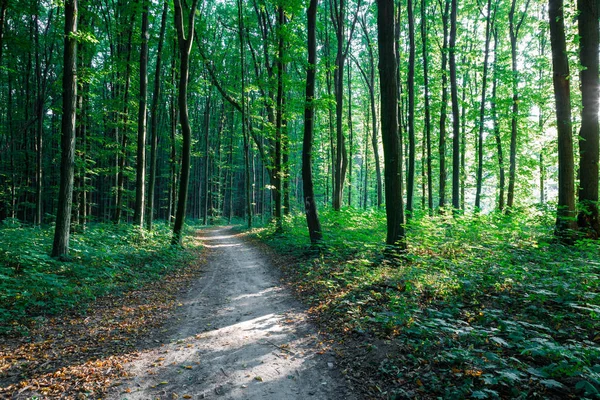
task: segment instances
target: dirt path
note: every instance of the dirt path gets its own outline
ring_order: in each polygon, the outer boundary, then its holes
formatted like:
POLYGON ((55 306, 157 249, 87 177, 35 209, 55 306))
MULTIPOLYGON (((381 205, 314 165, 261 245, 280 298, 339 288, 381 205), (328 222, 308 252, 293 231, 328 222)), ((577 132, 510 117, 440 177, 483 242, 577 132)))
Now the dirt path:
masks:
POLYGON ((131 379, 115 389, 108 397, 114 399, 174 399, 181 398, 200 399, 204 398, 239 399, 352 399, 330 356, 320 354, 319 339, 314 329, 306 319, 301 307, 279 283, 277 276, 260 252, 229 228, 215 228, 198 233, 208 252, 206 269, 202 276, 181 301, 178 314, 171 320, 162 344, 141 354, 139 358, 126 367, 132 375, 131 379))

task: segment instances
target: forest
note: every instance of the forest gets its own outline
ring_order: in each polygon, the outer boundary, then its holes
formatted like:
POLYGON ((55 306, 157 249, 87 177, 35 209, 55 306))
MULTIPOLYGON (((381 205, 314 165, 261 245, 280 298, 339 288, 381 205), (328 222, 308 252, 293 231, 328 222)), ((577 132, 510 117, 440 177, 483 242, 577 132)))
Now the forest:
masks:
MULTIPOLYGON (((90 386, 77 386, 77 374, 60 351, 53 362, 41 363, 41 347, 19 347, 20 342, 46 331, 68 315, 84 315, 105 299, 151 289, 156 285, 189 286, 206 249, 199 232, 228 225, 259 247, 266 246, 295 295, 305 303, 330 340, 348 350, 341 364, 364 398, 600 398, 600 318, 599 113, 600 94, 598 1, 594 0, 103 0, 0 0, 0 393, 12 395, 46 381, 42 396, 105 394, 100 378, 90 386), (50 382, 57 370, 73 378, 60 389, 50 382)), ((174 297, 155 310, 167 314, 178 302, 173 288, 164 290, 174 297)), ((159 314, 136 314, 126 318, 159 319, 159 314)), ((139 326, 128 340, 138 340, 146 332, 139 326)), ((116 346, 110 356, 126 354, 130 349, 116 346)), ((101 347, 88 362, 103 360, 101 347)))

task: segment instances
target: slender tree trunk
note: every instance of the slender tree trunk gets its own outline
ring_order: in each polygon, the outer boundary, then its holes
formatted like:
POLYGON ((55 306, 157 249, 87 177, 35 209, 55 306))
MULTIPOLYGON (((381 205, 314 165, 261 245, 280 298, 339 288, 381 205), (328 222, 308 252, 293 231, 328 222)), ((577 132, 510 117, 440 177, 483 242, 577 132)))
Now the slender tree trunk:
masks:
POLYGON ((281 31, 285 25, 284 16, 284 11, 283 6, 279 5, 277 10, 278 14, 277 18, 278 34, 278 46, 276 63, 277 69, 276 123, 275 132, 275 160, 274 164, 275 182, 275 215, 277 231, 281 232, 283 229, 282 194, 282 161, 283 121, 283 68, 284 70, 283 58, 284 40, 281 31))
POLYGON ((148 70, 148 51, 149 29, 149 20, 148 16, 149 0, 142 0, 141 44, 140 51, 140 75, 139 73, 140 83, 137 147, 136 170, 136 195, 134 211, 134 224, 143 227, 145 206, 144 201, 145 197, 146 158, 147 114, 148 70))
POLYGON ((61 133, 61 168, 57 215, 52 252, 52 257, 68 257, 69 249, 70 229, 74 173, 75 135, 76 115, 77 83, 76 65, 77 55, 77 45, 76 41, 78 8, 78 0, 65 0, 64 48, 63 69, 63 81, 62 85, 63 99, 61 133))
POLYGON ((348 63, 347 67, 348 89, 348 121, 349 143, 348 175, 348 206, 352 208, 352 185, 353 143, 354 140, 353 135, 352 110, 352 97, 351 74, 351 63, 348 63))
POLYGON ((524 10, 519 21, 516 21, 515 13, 517 0, 512 0, 509 16, 510 39, 511 51, 512 81, 512 103, 511 126, 511 136, 509 160, 509 180, 507 198, 507 206, 510 210, 514 205, 514 195, 516 179, 516 161, 518 134, 519 102, 518 84, 519 78, 518 74, 517 43, 519 31, 526 15, 530 0, 526 1, 524 10))
POLYGON ((460 209, 460 126, 459 115, 458 92, 457 81, 456 58, 457 13, 458 0, 451 0, 451 22, 449 42, 449 57, 450 81, 452 105, 453 125, 453 168, 452 191, 452 205, 455 212, 460 209))
MULTIPOLYGON (((129 103, 129 93, 131 77, 131 70, 132 40, 134 15, 132 14, 129 22, 129 26, 127 29, 128 37, 126 45, 119 43, 120 51, 126 55, 126 67, 124 80, 125 84, 123 97, 122 124, 123 125, 121 139, 121 153, 118 164, 117 183, 117 192, 115 210, 113 221, 116 225, 120 223, 122 214, 125 177, 125 172, 127 155, 128 133, 128 123, 129 115, 128 111, 129 103)), ((124 8, 123 4, 121 7, 124 8)))
POLYGON ((151 142, 150 165, 150 175, 148 184, 147 207, 147 212, 146 221, 148 230, 152 230, 154 214, 154 202, 156 181, 157 169, 158 126, 158 107, 161 94, 161 76, 162 54, 168 10, 168 2, 164 0, 161 23, 156 59, 156 66, 154 78, 154 86, 152 102, 150 114, 151 114, 151 142))
POLYGON ((446 181, 447 177, 446 166, 446 135, 447 105, 448 98, 447 85, 448 39, 448 21, 450 5, 450 0, 445 0, 445 8, 442 16, 443 30, 443 42, 441 66, 442 84, 442 88, 439 129, 439 166, 440 170, 439 177, 439 208, 442 209, 446 206, 446 181))
POLYGON ((377 122, 375 91, 375 59, 373 49, 373 45, 367 30, 367 24, 364 16, 360 21, 364 36, 367 42, 367 48, 369 63, 369 73, 368 77, 358 62, 357 65, 360 68, 369 90, 369 96, 371 116, 372 136, 372 142, 376 171, 377 206, 379 208, 383 203, 383 193, 382 176, 379 153, 378 129, 377 122))
POLYGON ((247 226, 250 230, 253 220, 252 197, 252 192, 250 176, 250 143, 246 118, 245 81, 245 68, 244 33, 244 23, 243 4, 242 0, 238 0, 237 4, 238 8, 238 28, 240 52, 241 74, 241 102, 240 100, 242 130, 244 145, 245 178, 246 208, 247 226))
POLYGON ((189 58, 193 41, 194 26, 196 9, 198 0, 194 0, 188 15, 188 28, 186 34, 183 19, 183 12, 180 0, 175 0, 175 23, 180 53, 180 68, 178 102, 183 141, 181 159, 181 168, 179 186, 178 201, 173 230, 172 245, 182 245, 183 229, 185 219, 187 202, 191 160, 191 129, 188 112, 187 95, 187 89, 189 78, 189 58))
POLYGON ((44 107, 44 97, 42 79, 42 74, 40 56, 38 11, 34 17, 35 33, 35 54, 36 86, 37 95, 35 108, 36 112, 36 175, 35 180, 36 184, 35 205, 35 213, 34 224, 38 226, 42 224, 42 212, 43 164, 43 129, 44 107))
POLYGON ((578 215, 577 221, 579 227, 587 237, 596 239, 600 237, 600 220, 598 199, 599 165, 599 122, 598 118, 600 89, 599 72, 599 29, 598 0, 578 0, 577 5, 579 13, 578 20, 579 38, 580 36, 579 48, 580 62, 582 66, 580 74, 582 101, 581 123, 579 145, 580 162, 579 169, 580 182, 579 187, 579 202, 581 210, 578 215))
POLYGON ((496 18, 494 13, 494 17, 492 17, 491 0, 487 0, 487 4, 486 29, 485 40, 484 60, 482 82, 482 90, 479 114, 478 135, 477 148, 478 146, 478 160, 477 167, 476 188, 475 211, 478 212, 481 208, 481 197, 483 177, 483 137, 485 121, 485 111, 486 95, 488 72, 488 62, 491 34, 491 30, 493 22, 492 18, 496 18))
POLYGON ((574 162, 570 94, 569 68, 564 26, 563 0, 549 0, 549 14, 553 72, 553 80, 556 109, 558 140, 558 152, 559 170, 557 219, 555 230, 556 236, 561 240, 568 243, 572 241, 576 227, 575 210, 574 162))
MULTIPOLYGON (((170 137, 171 150, 170 155, 170 180, 169 211, 168 215, 169 223, 173 224, 175 220, 175 216, 177 185, 177 175, 176 171, 177 167, 177 153, 176 144, 177 122, 177 112, 175 102, 175 85, 176 65, 175 54, 173 54, 171 68, 171 85, 172 89, 170 105, 171 122, 170 137)), ((174 53, 176 50, 176 43, 174 43, 174 53)))
POLYGON ((421 28, 422 46, 423 68, 424 92, 425 122, 424 120, 425 128, 426 163, 427 187, 427 205, 429 210, 429 214, 432 215, 433 209, 433 192, 432 169, 431 136, 431 115, 430 104, 429 81, 428 68, 429 70, 428 51, 427 20, 427 0, 421 0, 421 28))
POLYGON ((302 154, 302 170, 304 201, 305 211, 310 240, 314 244, 322 240, 322 233, 321 226, 318 215, 317 206, 314 196, 314 190, 312 174, 312 152, 314 125, 314 103, 317 59, 316 54, 316 21, 318 0, 310 0, 307 15, 307 31, 308 41, 307 45, 308 55, 308 62, 306 84, 306 103, 304 113, 304 130, 302 154))
POLYGON ((413 0, 407 0, 407 8, 409 31, 409 53, 408 76, 407 82, 408 100, 407 120, 408 124, 408 140, 409 144, 408 155, 408 162, 406 214, 407 218, 411 218, 413 211, 414 186, 415 174, 416 145, 415 134, 414 112, 415 106, 415 34, 413 8, 413 0))
POLYGON ((204 178, 203 176, 204 190, 203 188, 204 196, 203 212, 202 216, 203 220, 203 225, 208 225, 209 207, 209 186, 210 176, 209 172, 210 160, 210 139, 209 135, 210 131, 210 123, 211 101, 212 90, 209 88, 209 94, 206 100, 206 105, 204 115, 204 134, 205 144, 204 167, 204 178))
POLYGON ((499 172, 499 181, 498 210, 503 211, 505 203, 504 201, 505 183, 505 175, 503 151, 500 128, 497 113, 497 95, 498 73, 497 75, 498 67, 498 54, 497 50, 498 36, 498 32, 496 28, 494 30, 494 55, 492 99, 492 116, 494 135, 496 143, 499 172))
POLYGON ((401 166, 402 150, 398 134, 398 88, 395 40, 394 0, 377 0, 378 9, 377 18, 378 34, 380 86, 381 94, 381 119, 384 155, 385 161, 385 187, 387 226, 387 233, 386 244, 400 248, 405 249, 404 215, 401 182, 402 184, 402 170, 401 166))

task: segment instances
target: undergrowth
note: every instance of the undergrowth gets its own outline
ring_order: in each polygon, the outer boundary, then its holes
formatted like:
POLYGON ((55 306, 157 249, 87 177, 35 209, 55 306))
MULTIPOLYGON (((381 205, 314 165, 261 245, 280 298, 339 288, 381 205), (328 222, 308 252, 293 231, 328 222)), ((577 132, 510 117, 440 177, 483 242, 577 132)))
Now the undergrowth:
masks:
POLYGON ((309 247, 304 215, 291 216, 286 220, 284 234, 276 234, 274 225, 256 230, 255 234, 279 252, 293 255, 299 262, 287 268, 287 274, 298 291, 327 325, 341 335, 383 339, 400 349, 382 360, 377 370, 385 379, 386 387, 378 387, 385 397, 502 398, 600 398, 600 247, 598 242, 583 240, 570 247, 554 242, 552 235, 553 215, 538 210, 502 215, 415 217, 407 226, 408 250, 400 260, 390 261, 382 257, 385 237, 385 215, 383 211, 324 211, 321 216, 325 242, 317 249, 309 247))
POLYGON ((86 306, 100 295, 119 293, 158 279, 171 271, 180 267, 189 254, 170 246, 171 229, 163 223, 156 223, 152 232, 144 231, 127 224, 90 224, 84 232, 72 234, 70 242, 70 261, 64 262, 50 257, 54 229, 24 227, 13 221, 0 227, 0 333, 18 332, 26 333, 29 325, 42 317, 72 310, 84 311, 86 306))

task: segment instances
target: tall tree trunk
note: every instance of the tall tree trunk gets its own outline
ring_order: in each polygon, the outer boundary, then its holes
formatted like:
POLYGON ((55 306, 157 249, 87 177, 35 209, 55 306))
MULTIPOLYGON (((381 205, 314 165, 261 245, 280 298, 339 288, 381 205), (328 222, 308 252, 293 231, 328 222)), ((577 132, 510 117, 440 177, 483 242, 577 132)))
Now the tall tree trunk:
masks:
POLYGON ((429 69, 428 52, 427 21, 427 0, 421 0, 421 30, 422 46, 423 68, 424 92, 425 122, 424 120, 425 128, 426 163, 427 187, 427 204, 430 216, 432 215, 433 209, 433 196, 432 165, 431 142, 431 116, 430 103, 429 82, 428 67, 429 69))
POLYGON ((377 24, 378 28, 378 43, 380 59, 379 64, 381 99, 381 119, 385 167, 385 186, 387 229, 386 244, 401 249, 405 248, 404 215, 401 182, 402 184, 402 170, 401 166, 402 150, 398 132, 398 88, 395 40, 394 0, 378 0, 377 24))
POLYGON ((511 126, 511 135, 509 161, 509 180, 507 198, 507 206, 509 209, 514 206, 514 195, 516 179, 516 161, 518 134, 519 100, 518 85, 519 78, 518 75, 517 44, 519 31, 526 15, 530 0, 527 0, 521 18, 517 22, 515 14, 517 0, 512 0, 509 16, 510 39, 511 51, 512 81, 512 103, 511 126))
POLYGON ((151 140, 150 167, 150 175, 148 184, 147 207, 147 211, 146 222, 148 231, 152 229, 154 214, 154 202, 156 181, 157 167, 158 128, 158 106, 161 93, 161 74, 162 54, 168 10, 168 2, 164 0, 162 13, 156 60, 156 66, 154 78, 154 85, 152 102, 150 114, 151 120, 151 140))
POLYGON ((414 114, 415 102, 415 32, 413 10, 413 0, 407 0, 407 8, 409 31, 409 58, 407 83, 408 99, 407 121, 408 125, 408 140, 409 144, 408 155, 408 162, 406 214, 407 218, 411 218, 413 209, 415 170, 416 148, 414 114))
POLYGON ((364 36, 367 43, 367 48, 369 63, 369 72, 368 77, 358 62, 356 63, 364 77, 369 91, 369 95, 371 116, 372 136, 372 142, 376 171, 377 206, 379 208, 383 203, 383 193, 382 176, 379 153, 378 131, 375 94, 375 59, 373 49, 373 45, 367 29, 366 17, 363 17, 360 21, 364 36))
POLYGON ((554 93, 556 106, 557 129, 558 135, 558 159, 559 163, 558 180, 558 201, 555 233, 559 239, 568 243, 572 241, 576 227, 575 210, 574 162, 570 94, 569 68, 565 36, 564 23, 563 0, 549 0, 549 15, 552 56, 554 93))
POLYGON ((74 173, 75 134, 76 116, 77 82, 76 66, 77 54, 77 44, 76 36, 77 30, 78 0, 65 0, 65 7, 63 75, 62 91, 63 97, 61 133, 61 168, 57 215, 52 252, 52 257, 68 257, 69 249, 70 229, 74 173))
POLYGON ((43 91, 41 63, 40 59, 39 30, 39 3, 34 17, 35 33, 34 42, 35 40, 35 59, 36 81, 36 89, 37 93, 35 106, 36 114, 36 175, 35 180, 36 184, 35 205, 35 213, 34 224, 38 226, 42 224, 42 212, 43 164, 43 128, 44 106, 44 95, 43 91))
POLYGON ((275 180, 275 215, 277 231, 281 232, 283 230, 282 193, 283 170, 282 169, 283 115, 283 79, 284 65, 283 60, 284 40, 282 30, 285 23, 285 19, 283 6, 279 5, 277 10, 278 14, 277 18, 278 34, 278 46, 276 62, 277 70, 277 86, 276 109, 275 146, 275 160, 274 164, 275 180))
POLYGON ((306 103, 304 113, 304 130, 302 154, 302 171, 304 202, 305 211, 310 241, 314 244, 322 240, 322 233, 321 226, 318 215, 317 206, 314 196, 314 190, 312 174, 312 152, 314 125, 314 106, 316 67, 317 62, 316 51, 316 21, 318 0, 310 0, 309 6, 307 12, 307 39, 308 62, 306 84, 306 103))
MULTIPOLYGON (((125 76, 124 78, 125 84, 123 96, 121 147, 121 152, 118 164, 117 183, 117 192, 115 210, 113 221, 116 225, 120 223, 123 209, 124 195, 125 173, 127 154, 128 134, 127 130, 129 115, 128 111, 129 103, 129 93, 131 78, 131 55, 134 14, 132 13, 128 22, 129 24, 126 29, 128 38, 125 44, 120 39, 119 48, 120 56, 124 53, 126 56, 125 76)), ((120 9, 125 9, 126 5, 122 4, 120 9)))
POLYGON ((139 76, 140 80, 139 106, 138 119, 137 153, 136 164, 136 195, 134 211, 134 224, 143 227, 145 206, 144 202, 145 198, 146 160, 147 113, 148 72, 148 51, 149 29, 149 0, 142 0, 141 44, 140 51, 140 60, 139 64, 140 68, 139 76))
POLYGON ((351 63, 348 63, 347 67, 348 91, 348 121, 349 143, 348 175, 348 206, 351 207, 352 205, 352 189, 353 149, 353 143, 354 139, 353 134, 352 111, 352 97, 351 74, 351 63))
POLYGON ((196 9, 198 0, 193 0, 191 8, 188 15, 188 21, 187 34, 185 30, 183 16, 183 12, 180 0, 175 0, 175 24, 176 28, 180 54, 180 68, 178 101, 181 127, 183 140, 181 159, 181 167, 177 208, 174 222, 172 244, 177 245, 182 245, 182 233, 185 220, 187 202, 191 160, 191 129, 188 112, 187 95, 187 90, 189 78, 189 58, 193 41, 194 26, 196 9))
POLYGON ((494 54, 493 77, 492 100, 492 116, 494 135, 497 149, 497 153, 499 172, 499 181, 498 210, 503 212, 505 201, 504 195, 505 189, 505 174, 503 150, 499 123, 497 115, 497 99, 498 69, 498 53, 497 49, 498 39, 498 32, 497 28, 494 28, 494 54))
POLYGON ((477 149, 478 153, 477 174, 476 181, 476 188, 475 211, 478 212, 481 208, 481 197, 483 177, 483 137, 485 121, 485 111, 486 95, 488 72, 488 62, 491 33, 492 24, 495 17, 495 11, 492 18, 491 0, 487 0, 487 5, 486 27, 485 36, 485 43, 484 58, 482 82, 482 89, 479 116, 477 149))
POLYGON ((458 0, 451 0, 451 11, 450 15, 451 23, 449 41, 449 57, 450 81, 452 105, 453 125, 453 167, 452 190, 452 205, 455 212, 460 209, 460 126, 459 115, 458 92, 457 81, 456 58, 457 13, 458 0))
POLYGON ((140 101, 138 113, 138 126, 137 149, 135 184, 135 204, 133 214, 133 223, 141 228, 144 226, 144 213, 145 209, 144 200, 144 196, 146 188, 146 134, 147 130, 146 119, 146 115, 148 95, 148 40, 150 35, 148 31, 148 0, 142 0, 142 20, 141 33, 142 43, 140 47, 140 101))
POLYGON ((170 102, 170 120, 171 124, 170 128, 170 143, 171 147, 170 156, 170 179, 169 202, 169 206, 168 219, 170 224, 173 224, 175 220, 175 216, 177 185, 177 153, 176 144, 177 122, 177 112, 175 99, 176 81, 175 77, 176 73, 176 61, 175 52, 177 47, 175 39, 171 67, 171 84, 172 90, 170 102))
POLYGON ((581 81, 582 106, 579 148, 580 159, 579 172, 580 181, 579 188, 579 203, 581 208, 577 220, 579 228, 583 231, 586 236, 596 239, 600 237, 600 220, 598 199, 599 165, 599 123, 598 118, 599 108, 598 103, 600 94, 599 67, 599 19, 598 10, 599 6, 597 0, 578 0, 577 5, 579 13, 578 20, 579 38, 580 36, 579 49, 580 61, 582 68, 580 73, 581 81))
POLYGON ((210 191, 209 186, 210 176, 209 172, 210 162, 210 121, 212 86, 206 99, 206 105, 204 113, 204 138, 205 144, 204 167, 204 175, 203 180, 204 186, 203 190, 204 194, 203 215, 202 213, 203 225, 208 225, 209 219, 209 193, 210 191))
POLYGON ((241 75, 241 98, 240 102, 242 130, 244 146, 244 155, 245 169, 244 173, 246 207, 247 226, 250 230, 253 220, 252 197, 252 192, 250 176, 250 144, 247 121, 246 111, 245 88, 245 65, 244 36, 244 25, 243 2, 242 0, 238 0, 237 4, 238 12, 238 31, 240 51, 241 75))
POLYGON ((442 88, 439 129, 439 166, 440 170, 439 177, 439 208, 442 209, 446 206, 446 181, 447 177, 446 164, 446 140, 447 100, 448 100, 447 85, 448 78, 447 73, 448 51, 448 21, 450 5, 450 0, 445 0, 445 7, 442 15, 443 31, 443 41, 441 66, 442 82, 442 88))
POLYGON ((337 46, 334 75, 334 90, 336 102, 336 143, 333 197, 332 205, 334 210, 340 211, 343 201, 343 191, 348 165, 348 157, 343 128, 343 93, 344 87, 343 82, 344 66, 352 38, 353 32, 358 16, 358 10, 360 6, 360 0, 357 3, 357 10, 349 34, 346 36, 346 4, 345 0, 334 0, 334 6, 330 5, 331 17, 335 30, 337 42, 337 46))

